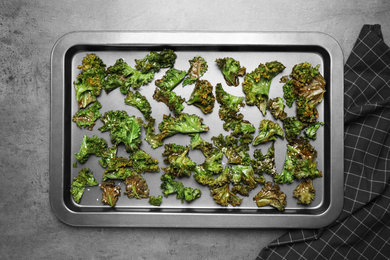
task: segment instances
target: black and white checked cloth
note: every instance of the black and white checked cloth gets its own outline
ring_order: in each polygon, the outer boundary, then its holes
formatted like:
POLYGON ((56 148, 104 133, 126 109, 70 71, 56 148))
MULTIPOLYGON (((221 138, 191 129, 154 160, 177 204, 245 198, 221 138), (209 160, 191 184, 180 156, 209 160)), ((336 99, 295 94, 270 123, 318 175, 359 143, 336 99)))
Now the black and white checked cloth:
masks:
POLYGON ((341 214, 336 221, 326 228, 314 230, 310 229, 292 230, 274 241, 260 252, 257 259, 351 259, 355 260, 362 259, 374 260, 379 259, 390 259, 390 94, 390 50, 383 40, 380 25, 364 25, 350 55, 344 67, 345 85, 344 109, 345 121, 345 130, 344 137, 345 153, 344 172, 345 178, 344 193, 345 191, 344 206, 341 214))

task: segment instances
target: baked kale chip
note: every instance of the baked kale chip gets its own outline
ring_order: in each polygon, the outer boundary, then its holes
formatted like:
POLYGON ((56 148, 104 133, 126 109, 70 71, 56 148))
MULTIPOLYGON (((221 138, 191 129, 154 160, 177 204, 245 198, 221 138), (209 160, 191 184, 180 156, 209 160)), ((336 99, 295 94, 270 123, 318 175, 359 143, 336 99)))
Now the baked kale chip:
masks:
POLYGON ((259 129, 260 131, 258 135, 254 139, 252 144, 256 146, 257 145, 265 143, 271 141, 275 141, 278 137, 282 139, 284 139, 284 132, 282 128, 278 123, 265 119, 263 119, 260 123, 259 129))
POLYGON ((182 86, 190 85, 195 83, 198 79, 204 75, 208 69, 208 67, 207 63, 204 59, 203 57, 197 56, 190 60, 189 59, 190 67, 187 73, 187 77, 184 80, 182 86))
POLYGON ((309 204, 314 200, 315 196, 315 189, 313 185, 313 180, 311 179, 304 179, 306 180, 302 180, 300 184, 294 189, 293 193, 293 197, 297 198, 299 204, 304 204, 308 205, 309 204))
POLYGON ((89 155, 93 154, 99 157, 106 151, 107 147, 107 141, 102 138, 96 137, 98 136, 89 137, 85 135, 84 135, 81 143, 79 152, 75 154, 76 159, 81 163, 85 163, 88 159, 89 155))
POLYGON ((246 73, 246 69, 245 67, 241 67, 240 62, 231 57, 224 57, 226 58, 216 59, 216 62, 222 73, 226 82, 229 86, 235 86, 235 87, 239 85, 239 81, 238 77, 240 76, 244 76, 246 73))
POLYGON ((167 158, 164 159, 164 163, 168 164, 168 167, 162 168, 165 172, 167 174, 177 177, 189 177, 196 166, 196 163, 189 158, 188 154, 190 147, 186 146, 178 145, 174 143, 166 144, 164 146, 165 149, 162 155, 167 158))
POLYGON ((215 101, 215 97, 213 93, 213 86, 206 80, 197 80, 195 86, 195 87, 189 99, 186 103, 189 105, 194 105, 199 108, 201 109, 204 114, 209 114, 213 112, 215 101))
POLYGON ((155 85, 159 87, 161 89, 167 91, 173 91, 173 89, 177 87, 187 74, 187 72, 173 68, 169 68, 166 72, 164 76, 160 79, 155 80, 155 85))
POLYGON ((151 116, 152 110, 151 106, 149 102, 146 97, 141 94, 137 91, 135 93, 129 90, 125 99, 125 104, 128 105, 132 106, 136 108, 142 113, 146 120, 149 120, 151 116))
POLYGON ((104 181, 98 186, 103 190, 102 199, 101 201, 105 204, 110 205, 111 207, 115 206, 118 199, 121 194, 121 190, 120 186, 115 186, 115 182, 112 180, 107 180, 109 181, 104 181))
POLYGON ((74 116, 73 115, 72 121, 76 123, 78 127, 83 128, 83 127, 89 129, 87 130, 92 130, 95 125, 96 120, 98 120, 101 116, 99 110, 102 106, 100 102, 97 99, 93 104, 83 109, 78 110, 74 116))
POLYGON ((262 207, 268 205, 274 207, 280 211, 283 211, 287 205, 286 196, 280 189, 279 184, 275 182, 273 186, 271 182, 266 182, 263 188, 262 189, 253 199, 258 207, 262 207))
POLYGON ((137 59, 135 60, 136 64, 135 68, 141 72, 141 73, 158 72, 159 72, 161 68, 171 68, 173 67, 176 60, 177 56, 173 50, 169 49, 165 49, 160 52, 152 51, 142 59, 137 59))
POLYGON ((70 191, 73 198, 76 203, 80 203, 81 197, 82 197, 86 187, 88 187, 97 186, 98 184, 97 180, 94 178, 93 173, 89 168, 84 168, 79 171, 78 176, 74 178, 72 182, 72 186, 70 191))

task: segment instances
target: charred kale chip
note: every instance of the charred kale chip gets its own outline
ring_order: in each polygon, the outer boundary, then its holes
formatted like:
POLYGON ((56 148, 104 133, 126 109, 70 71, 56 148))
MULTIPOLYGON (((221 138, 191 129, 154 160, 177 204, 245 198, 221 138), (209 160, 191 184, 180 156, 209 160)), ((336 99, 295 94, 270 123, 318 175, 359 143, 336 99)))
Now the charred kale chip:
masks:
POLYGON ((273 78, 284 70, 285 66, 281 63, 277 61, 272 61, 264 64, 260 64, 253 72, 245 74, 244 82, 242 83, 244 92, 246 96, 246 104, 253 106, 257 106, 264 116, 266 113, 266 109, 268 101, 270 88, 271 84, 273 78))
POLYGON ((240 76, 244 76, 246 73, 246 68, 240 66, 240 62, 235 60, 234 58, 228 57, 224 57, 226 58, 216 59, 216 62, 222 73, 226 82, 229 86, 237 86, 239 85, 239 81, 238 77, 240 76))
POLYGON ((323 99, 324 94, 326 90, 325 89, 326 81, 320 73, 319 70, 319 65, 312 67, 310 63, 304 62, 294 66, 289 76, 282 77, 281 82, 286 83, 283 87, 284 93, 284 97, 288 105, 291 106, 295 99, 297 105, 296 112, 299 120, 306 123, 314 123, 317 119, 318 115, 317 106, 323 99))
POLYGON ((126 178, 124 182, 126 184, 126 188, 124 193, 129 197, 127 198, 135 198, 139 199, 144 198, 148 198, 149 196, 149 189, 145 179, 140 175, 136 173, 126 178))
POLYGON ((189 105, 194 105, 199 108, 201 109, 204 114, 209 114, 213 112, 215 100, 215 97, 213 93, 213 86, 206 80, 197 80, 195 86, 195 87, 191 95, 189 100, 186 103, 189 105))
POLYGON ((115 186, 115 182, 112 180, 108 180, 110 181, 104 181, 98 186, 103 190, 102 199, 101 201, 105 204, 110 205, 111 207, 115 206, 118 199, 121 194, 121 189, 119 186, 115 186))
POLYGON ((78 108, 85 108, 91 103, 95 102, 97 97, 100 95, 102 87, 102 83, 106 75, 106 66, 100 58, 92 53, 85 56, 82 61, 82 64, 77 67, 83 71, 77 76, 77 80, 74 82, 74 86, 76 94, 76 99, 78 102, 78 108))
POLYGON ((93 171, 92 173, 89 168, 84 168, 79 171, 78 176, 73 179, 72 184, 71 191, 70 191, 73 198, 76 203, 80 203, 81 197, 82 197, 86 187, 88 187, 97 186, 98 184, 97 180, 96 180, 93 175, 93 171))

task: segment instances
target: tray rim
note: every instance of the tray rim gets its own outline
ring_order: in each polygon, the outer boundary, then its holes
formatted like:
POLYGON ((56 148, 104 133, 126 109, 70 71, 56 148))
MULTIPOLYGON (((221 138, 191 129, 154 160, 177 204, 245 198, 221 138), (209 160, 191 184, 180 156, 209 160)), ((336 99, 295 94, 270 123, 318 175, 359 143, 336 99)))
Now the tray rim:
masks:
POLYGON ((340 46, 334 38, 322 32, 302 32, 298 31, 290 32, 283 31, 277 32, 236 32, 214 31, 201 32, 181 31, 75 31, 66 34, 59 38, 52 48, 51 58, 50 141, 49 176, 49 192, 51 208, 56 217, 66 224, 73 226, 91 226, 152 227, 205 228, 319 228, 329 225, 338 217, 342 210, 343 202, 334 203, 338 198, 343 197, 344 171, 344 153, 343 136, 344 130, 343 97, 344 92, 343 71, 343 55, 340 46), (317 215, 297 214, 276 214, 230 213, 169 212, 147 211, 131 212, 117 211, 95 212, 76 212, 66 206, 63 199, 64 149, 64 127, 62 117, 65 108, 63 83, 65 79, 65 70, 64 66, 66 53, 71 47, 79 45, 105 45, 110 46, 174 44, 179 45, 205 45, 209 44, 242 45, 245 38, 245 45, 290 46, 300 46, 304 45, 319 46, 325 49, 330 56, 331 86, 340 86, 339 90, 331 88, 330 98, 331 116, 330 164, 331 174, 330 206, 324 211, 317 215), (287 215, 289 220, 287 225, 281 225, 282 221, 287 215), (332 179, 334 172, 339 172, 341 176, 332 179), (312 220, 314 216, 317 220, 314 224, 312 220), (339 111, 337 117, 333 111, 339 111), (181 220, 185 218, 185 223, 181 220))

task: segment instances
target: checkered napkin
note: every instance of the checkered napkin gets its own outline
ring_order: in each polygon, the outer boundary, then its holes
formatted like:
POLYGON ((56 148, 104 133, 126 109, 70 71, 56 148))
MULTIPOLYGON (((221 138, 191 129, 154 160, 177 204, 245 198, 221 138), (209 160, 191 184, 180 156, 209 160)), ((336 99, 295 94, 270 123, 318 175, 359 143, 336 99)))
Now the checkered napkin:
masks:
POLYGON ((345 126, 344 140, 345 144, 345 155, 344 170, 345 178, 344 193, 345 193, 343 210, 337 220, 326 228, 313 230, 312 229, 292 230, 273 242, 261 251, 256 259, 354 259, 390 259, 390 50, 383 40, 380 25, 364 25, 349 57, 345 65, 345 102, 344 106, 345 126))

